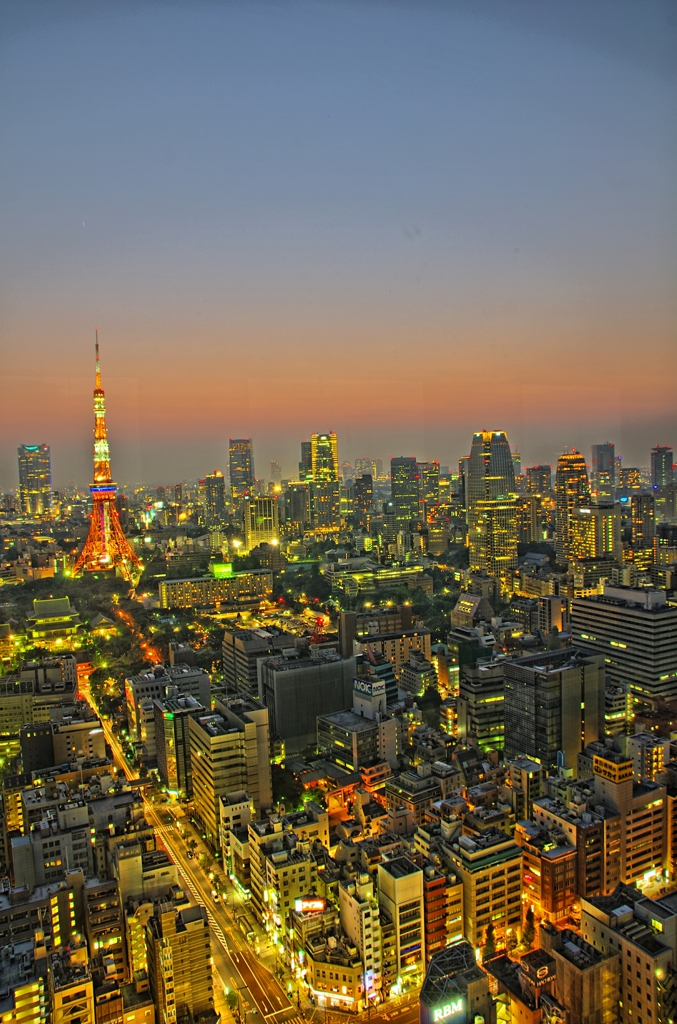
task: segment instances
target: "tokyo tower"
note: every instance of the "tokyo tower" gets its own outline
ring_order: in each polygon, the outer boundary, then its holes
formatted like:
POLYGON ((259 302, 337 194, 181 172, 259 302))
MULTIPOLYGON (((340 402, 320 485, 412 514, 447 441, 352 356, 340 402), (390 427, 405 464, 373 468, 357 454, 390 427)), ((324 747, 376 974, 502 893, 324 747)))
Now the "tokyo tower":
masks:
POLYGON ((89 534, 74 566, 73 575, 77 576, 86 571, 98 571, 115 570, 117 574, 134 585, 138 582, 143 568, 140 560, 129 544, 121 528, 116 502, 116 485, 112 480, 105 414, 105 396, 101 383, 98 335, 97 329, 95 346, 96 360, 95 386, 93 396, 95 422, 94 431, 94 480, 90 487, 93 503, 89 534))

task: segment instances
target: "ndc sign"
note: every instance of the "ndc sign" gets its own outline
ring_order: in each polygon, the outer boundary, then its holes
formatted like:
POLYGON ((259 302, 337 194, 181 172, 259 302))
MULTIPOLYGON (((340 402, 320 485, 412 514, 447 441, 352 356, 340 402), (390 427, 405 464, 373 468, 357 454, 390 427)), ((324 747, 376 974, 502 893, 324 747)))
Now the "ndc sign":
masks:
POLYGON ((353 682, 353 692, 360 693, 370 696, 378 696, 385 695, 386 691, 386 686, 385 681, 369 681, 354 677, 353 682))
POLYGON ((438 1022, 449 1020, 459 1014, 463 1013, 465 1009, 463 997, 457 1000, 436 1008, 433 1012, 432 1019, 434 1024, 438 1022))

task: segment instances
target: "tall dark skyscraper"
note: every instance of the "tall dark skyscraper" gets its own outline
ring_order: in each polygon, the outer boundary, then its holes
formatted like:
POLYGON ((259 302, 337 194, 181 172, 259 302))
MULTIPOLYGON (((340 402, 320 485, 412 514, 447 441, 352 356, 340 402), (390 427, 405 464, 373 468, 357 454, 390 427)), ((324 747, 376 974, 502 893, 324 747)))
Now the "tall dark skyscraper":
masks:
POLYGON ((391 459, 391 497, 395 519, 401 522, 406 522, 418 518, 420 510, 420 482, 419 467, 415 457, 396 457, 391 459))
POLYGON ((565 563, 570 556, 570 523, 574 510, 590 504, 590 487, 586 464, 583 455, 575 449, 559 456, 557 466, 555 484, 556 508, 556 535, 555 546, 559 563, 565 563))
POLYGON ((655 526, 655 500, 653 494, 641 494, 631 496, 632 547, 635 551, 653 548, 656 531, 655 526))
POLYGON ((667 486, 673 482, 673 451, 672 446, 656 445, 651 451, 651 481, 653 489, 659 489, 667 486))
POLYGON ((301 458, 299 464, 299 481, 312 481, 312 449, 310 441, 301 441, 301 458))
POLYGON ((18 447, 19 497, 19 502, 22 514, 28 516, 42 516, 50 513, 52 505, 52 486, 50 449, 47 444, 40 445, 22 445, 18 447))
POLYGON ((252 438, 231 439, 229 445, 229 463, 231 496, 235 499, 240 499, 251 493, 254 481, 254 463, 252 438))
POLYGON ((364 528, 368 527, 373 508, 373 479, 371 474, 365 473, 356 478, 354 485, 354 499, 355 517, 358 524, 364 528))
POLYGON ((526 468, 526 489, 528 494, 549 494, 552 489, 552 466, 542 464, 526 468))
POLYGON ((515 479, 513 457, 505 431, 478 431, 473 436, 470 455, 467 465, 466 488, 466 502, 468 523, 471 527, 476 519, 478 502, 506 497, 515 492, 515 479))
POLYGON ((216 527, 224 524, 226 517, 225 479, 222 473, 215 470, 213 474, 208 474, 204 480, 205 512, 205 524, 209 527, 216 527))
POLYGON ((613 443, 608 442, 592 445, 591 482, 592 490, 596 500, 601 503, 613 501, 615 494, 615 474, 616 470, 615 447, 613 443))

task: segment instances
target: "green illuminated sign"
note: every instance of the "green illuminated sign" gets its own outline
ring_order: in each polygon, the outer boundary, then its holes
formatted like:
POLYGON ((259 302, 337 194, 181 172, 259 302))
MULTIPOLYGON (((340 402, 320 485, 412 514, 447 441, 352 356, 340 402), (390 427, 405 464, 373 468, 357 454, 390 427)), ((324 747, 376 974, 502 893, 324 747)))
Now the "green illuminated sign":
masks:
POLYGON ((210 569, 214 577, 218 579, 229 577, 233 575, 233 567, 232 563, 211 563, 210 569))

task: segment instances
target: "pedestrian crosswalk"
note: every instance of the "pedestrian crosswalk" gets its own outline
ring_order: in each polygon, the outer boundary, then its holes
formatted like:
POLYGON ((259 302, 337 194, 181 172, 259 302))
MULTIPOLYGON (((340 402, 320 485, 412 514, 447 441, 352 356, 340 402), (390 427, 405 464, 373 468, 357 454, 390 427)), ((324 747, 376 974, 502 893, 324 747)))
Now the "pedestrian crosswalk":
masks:
POLYGON ((215 934, 225 951, 228 952, 228 947, 225 935, 219 924, 218 924, 209 910, 207 910, 207 916, 211 931, 215 934))

